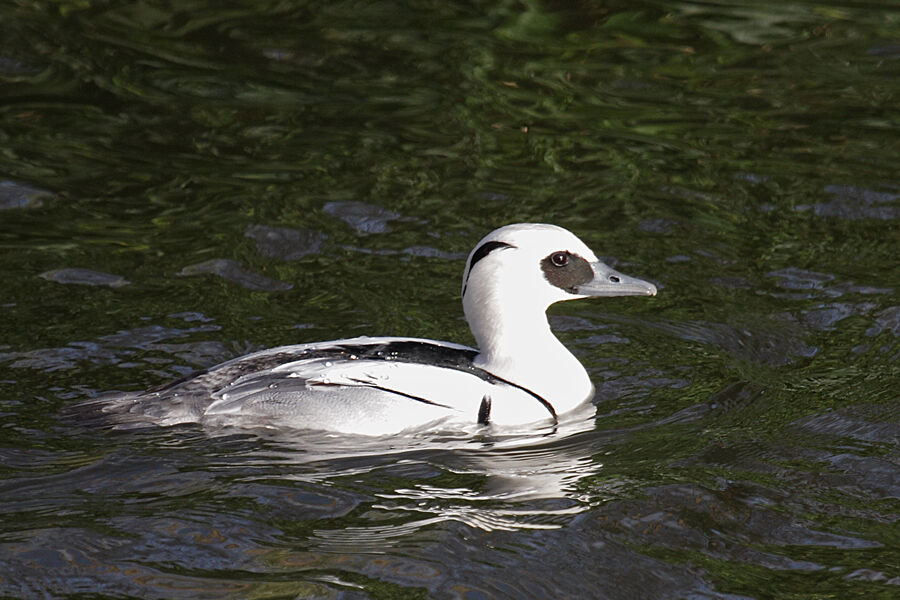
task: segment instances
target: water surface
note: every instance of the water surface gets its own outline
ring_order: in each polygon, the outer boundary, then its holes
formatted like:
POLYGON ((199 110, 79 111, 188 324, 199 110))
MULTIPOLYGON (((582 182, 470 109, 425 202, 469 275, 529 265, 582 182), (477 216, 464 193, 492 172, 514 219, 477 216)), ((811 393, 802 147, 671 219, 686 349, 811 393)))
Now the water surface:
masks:
POLYGON ((900 594, 900 412, 898 408, 900 193, 897 107, 900 76, 900 11, 890 3, 817 2, 178 2, 84 2, 0 3, 0 465, 0 595, 13 597, 268 598, 893 598, 900 594), (339 439, 309 434, 180 428, 121 433, 60 418, 67 406, 105 391, 143 389, 260 347, 361 335, 409 335, 472 343, 458 300, 465 255, 482 235, 501 224, 547 221, 570 228, 619 270, 657 282, 659 296, 585 301, 552 308, 550 323, 590 371, 597 387, 596 410, 574 416, 558 430, 509 437, 500 434, 407 436, 386 440, 339 439))

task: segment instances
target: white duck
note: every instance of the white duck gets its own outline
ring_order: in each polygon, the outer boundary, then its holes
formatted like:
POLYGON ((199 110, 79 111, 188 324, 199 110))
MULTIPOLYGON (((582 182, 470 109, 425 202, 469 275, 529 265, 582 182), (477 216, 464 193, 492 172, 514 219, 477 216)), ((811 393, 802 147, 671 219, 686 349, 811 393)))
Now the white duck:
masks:
POLYGON ((552 303, 594 296, 656 295, 655 285, 620 273, 603 264, 586 245, 568 230, 549 224, 515 224, 499 228, 483 238, 468 257, 463 277, 462 296, 465 315, 479 349, 447 342, 413 338, 366 337, 278 347, 235 358, 189 378, 149 391, 99 399, 91 404, 118 425, 198 423, 242 426, 287 427, 366 435, 386 435, 408 430, 476 428, 490 424, 500 426, 543 425, 589 401, 595 388, 584 368, 552 333, 545 312, 552 303))

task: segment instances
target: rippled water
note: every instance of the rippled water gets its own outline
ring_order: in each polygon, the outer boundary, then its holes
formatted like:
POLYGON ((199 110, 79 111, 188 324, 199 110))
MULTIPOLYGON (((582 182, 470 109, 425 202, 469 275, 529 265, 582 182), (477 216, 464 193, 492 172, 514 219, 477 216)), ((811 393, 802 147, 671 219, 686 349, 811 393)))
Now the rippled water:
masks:
POLYGON ((281 598, 894 598, 900 595, 900 369, 898 107, 900 72, 900 11, 890 2, 657 2, 103 2, 0 3, 0 425, 0 597, 281 598), (658 282, 657 298, 584 301, 551 309, 551 324, 589 369, 597 386, 596 409, 534 435, 414 436, 381 440, 191 428, 120 433, 63 419, 64 407, 104 391, 143 389, 256 348, 366 334, 398 334, 471 342, 457 297, 465 254, 487 230, 516 221, 548 221, 570 228, 621 270, 658 282))

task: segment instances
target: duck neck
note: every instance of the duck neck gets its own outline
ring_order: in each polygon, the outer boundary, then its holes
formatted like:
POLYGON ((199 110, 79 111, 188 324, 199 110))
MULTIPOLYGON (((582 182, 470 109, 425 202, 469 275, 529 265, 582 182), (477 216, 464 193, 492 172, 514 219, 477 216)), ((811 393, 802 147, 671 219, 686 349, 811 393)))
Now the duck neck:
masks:
POLYGON ((475 360, 475 365, 494 375, 521 386, 539 395, 551 403, 559 413, 575 407, 593 394, 593 386, 587 373, 581 364, 551 331, 546 314, 543 310, 529 310, 522 306, 492 306, 489 298, 478 301, 473 298, 472 306, 464 300, 464 307, 467 320, 477 341, 479 353, 475 360))

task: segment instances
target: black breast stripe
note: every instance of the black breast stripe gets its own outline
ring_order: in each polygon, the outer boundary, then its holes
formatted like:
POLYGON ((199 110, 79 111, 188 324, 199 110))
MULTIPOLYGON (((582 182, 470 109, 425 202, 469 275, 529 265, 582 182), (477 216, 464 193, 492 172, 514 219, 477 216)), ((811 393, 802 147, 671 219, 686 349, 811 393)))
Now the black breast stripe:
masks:
POLYGON ((504 383, 525 392, 534 398, 547 409, 553 419, 554 423, 558 423, 558 416, 552 404, 541 396, 525 387, 490 373, 482 369, 478 369, 488 374, 491 378, 504 383))
POLYGON ((484 395, 481 402, 478 413, 477 418, 477 423, 483 425, 488 425, 490 421, 491 399, 489 395, 484 395))
MULTIPOLYGON (((558 416, 552 404, 541 396, 525 387, 505 379, 492 374, 487 371, 476 367, 472 367, 473 374, 478 375, 474 370, 480 371, 488 376, 480 378, 490 381, 498 381, 520 390, 526 393, 538 401, 543 407, 547 409, 554 423, 558 423, 558 416)), ((451 408, 450 406, 397 390, 369 383, 362 380, 353 380, 358 383, 365 386, 382 391, 395 394, 427 404, 447 408, 451 408)), ((489 419, 491 404, 490 396, 484 396, 481 403, 478 414, 478 423, 487 424, 489 419)))
MULTIPOLYGON (((426 342, 407 340, 399 340, 380 344, 369 345, 365 348, 348 346, 341 347, 344 353, 352 353, 360 358, 394 361, 404 361, 464 371, 472 374, 488 382, 500 382, 523 391, 536 400, 547 409, 554 423, 558 423, 558 416, 552 404, 540 395, 523 386, 493 374, 473 364, 478 351, 457 349, 426 342)), ((385 388, 384 391, 394 392, 426 403, 440 405, 431 401, 385 388)))

